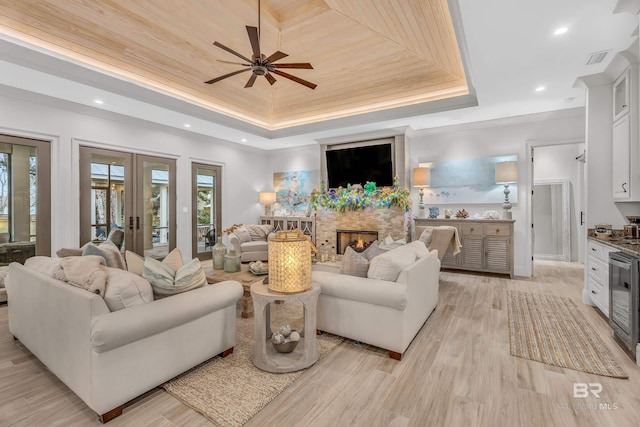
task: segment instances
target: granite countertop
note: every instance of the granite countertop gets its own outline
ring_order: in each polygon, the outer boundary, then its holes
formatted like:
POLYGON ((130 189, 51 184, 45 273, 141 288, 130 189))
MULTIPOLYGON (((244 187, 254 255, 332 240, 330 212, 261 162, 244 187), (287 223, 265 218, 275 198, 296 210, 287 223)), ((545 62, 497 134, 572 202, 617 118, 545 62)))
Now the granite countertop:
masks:
POLYGON ((590 229, 588 233, 588 239, 599 242, 620 251, 636 256, 640 256, 640 239, 633 239, 633 240, 624 238, 622 234, 622 230, 613 230, 612 236, 608 237, 596 237, 592 229, 590 229))

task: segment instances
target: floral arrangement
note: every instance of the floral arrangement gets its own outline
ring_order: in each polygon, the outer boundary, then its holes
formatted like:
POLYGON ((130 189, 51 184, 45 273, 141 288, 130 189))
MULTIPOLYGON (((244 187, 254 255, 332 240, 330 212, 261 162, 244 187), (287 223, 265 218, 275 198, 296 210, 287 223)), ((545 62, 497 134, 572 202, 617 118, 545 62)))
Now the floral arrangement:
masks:
POLYGON ((410 200, 410 191, 398 188, 397 180, 394 180, 394 186, 378 188, 375 182, 366 182, 364 186, 359 184, 349 185, 345 188, 341 187, 334 189, 325 190, 324 183, 321 183, 321 188, 320 192, 314 190, 311 194, 311 205, 315 209, 335 210, 339 212, 352 211, 371 207, 375 208, 397 206, 401 208, 406 212, 410 210, 411 205, 410 200))

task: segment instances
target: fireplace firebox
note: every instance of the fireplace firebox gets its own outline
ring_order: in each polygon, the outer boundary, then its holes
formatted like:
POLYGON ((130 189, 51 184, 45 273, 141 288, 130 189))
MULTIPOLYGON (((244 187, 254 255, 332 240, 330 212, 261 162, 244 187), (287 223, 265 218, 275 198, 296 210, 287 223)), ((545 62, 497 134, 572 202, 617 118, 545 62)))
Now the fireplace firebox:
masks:
POLYGON ((352 247, 355 251, 360 252, 364 251, 368 247, 375 241, 378 240, 378 231, 372 230, 340 230, 336 230, 336 241, 337 243, 336 248, 337 254, 343 254, 348 246, 352 247))

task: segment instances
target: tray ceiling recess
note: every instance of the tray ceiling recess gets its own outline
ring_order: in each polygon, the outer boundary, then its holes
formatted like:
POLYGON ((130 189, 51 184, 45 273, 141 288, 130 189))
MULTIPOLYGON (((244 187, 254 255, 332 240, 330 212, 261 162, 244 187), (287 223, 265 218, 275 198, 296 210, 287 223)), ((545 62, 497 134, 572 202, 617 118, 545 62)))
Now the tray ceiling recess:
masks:
POLYGON ((217 40, 235 52, 249 51, 248 28, 257 24, 258 0, 210 0, 182 2, 171 0, 152 0, 144 2, 125 0, 5 0, 0 5, 0 32, 25 42, 164 93, 268 130, 275 130, 462 96, 469 93, 451 17, 445 0, 409 0, 398 2, 383 0, 261 0, 259 52, 288 52, 287 63, 313 63, 313 69, 304 69, 304 80, 318 85, 314 90, 282 77, 272 85, 267 79, 257 79, 245 90, 248 75, 242 72, 208 85, 211 78, 235 72, 239 66, 222 61, 235 58, 212 44, 217 40))

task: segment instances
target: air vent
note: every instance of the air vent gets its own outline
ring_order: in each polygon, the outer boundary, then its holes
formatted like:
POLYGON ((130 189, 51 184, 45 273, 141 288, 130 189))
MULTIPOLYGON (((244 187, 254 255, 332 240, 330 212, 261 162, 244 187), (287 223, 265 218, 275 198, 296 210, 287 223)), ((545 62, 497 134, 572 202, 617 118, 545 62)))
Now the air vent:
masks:
POLYGON ((586 62, 586 65, 592 65, 601 63, 609 53, 609 50, 608 50, 597 52, 590 54, 586 62))

